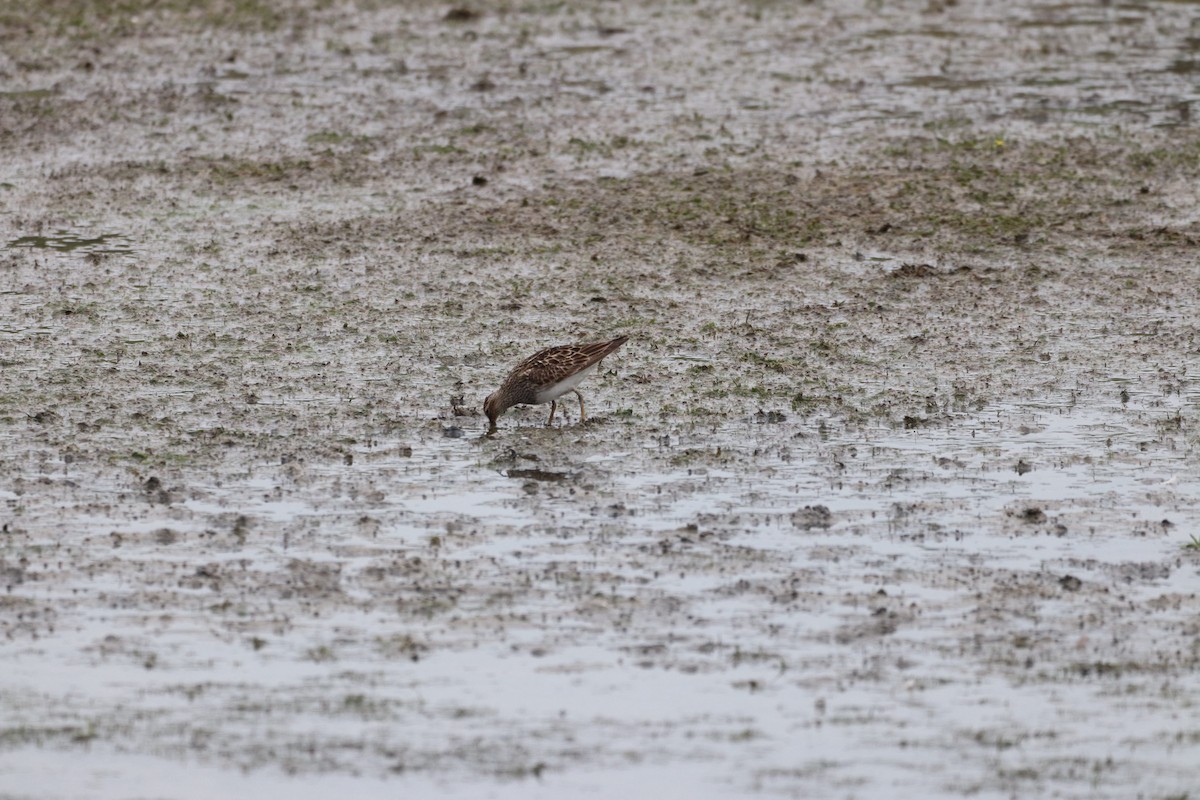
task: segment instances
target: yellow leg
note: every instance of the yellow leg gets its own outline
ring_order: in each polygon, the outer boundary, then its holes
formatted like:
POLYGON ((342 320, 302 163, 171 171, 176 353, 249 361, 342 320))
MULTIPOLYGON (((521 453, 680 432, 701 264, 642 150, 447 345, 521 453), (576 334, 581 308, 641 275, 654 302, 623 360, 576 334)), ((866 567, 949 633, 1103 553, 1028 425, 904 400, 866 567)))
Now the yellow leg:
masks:
POLYGON ((585 421, 586 419, 584 400, 581 393, 577 390, 573 390, 579 399, 580 407, 581 418, 581 422, 585 421))
POLYGON ((552 400, 551 407, 551 411, 546 426, 549 427, 553 420, 555 414, 556 408, 556 401, 552 400))

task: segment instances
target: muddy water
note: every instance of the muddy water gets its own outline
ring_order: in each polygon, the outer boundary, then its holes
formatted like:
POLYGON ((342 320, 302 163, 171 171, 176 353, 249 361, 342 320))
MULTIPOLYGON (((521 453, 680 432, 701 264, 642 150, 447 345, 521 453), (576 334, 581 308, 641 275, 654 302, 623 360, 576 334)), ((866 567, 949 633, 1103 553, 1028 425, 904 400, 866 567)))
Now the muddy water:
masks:
POLYGON ((0 797, 256 796, 411 796, 1180 797, 1196 789, 1200 510, 1196 245, 1200 147, 1193 123, 1197 30, 1193 5, 713 3, 438 8, 388 3, 272 10, 249 2, 116 15, 94 5, 5 11, 0 66, 1 203, 0 448, 0 797), (513 411, 490 438, 477 407, 515 361, 544 345, 621 334, 632 340, 587 382, 588 423, 571 407, 546 430, 544 408, 513 411))

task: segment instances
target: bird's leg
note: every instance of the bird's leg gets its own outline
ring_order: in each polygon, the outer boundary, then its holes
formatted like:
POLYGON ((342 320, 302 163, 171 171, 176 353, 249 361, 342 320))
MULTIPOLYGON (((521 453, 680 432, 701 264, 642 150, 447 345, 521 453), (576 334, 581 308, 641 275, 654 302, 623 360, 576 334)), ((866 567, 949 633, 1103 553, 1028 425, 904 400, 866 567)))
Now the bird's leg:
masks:
POLYGON ((577 390, 573 390, 579 399, 580 407, 581 419, 581 423, 586 420, 584 400, 582 394, 577 390))
POLYGON ((551 410, 546 426, 549 427, 553 420, 555 414, 556 406, 556 400, 552 400, 551 406, 551 410))

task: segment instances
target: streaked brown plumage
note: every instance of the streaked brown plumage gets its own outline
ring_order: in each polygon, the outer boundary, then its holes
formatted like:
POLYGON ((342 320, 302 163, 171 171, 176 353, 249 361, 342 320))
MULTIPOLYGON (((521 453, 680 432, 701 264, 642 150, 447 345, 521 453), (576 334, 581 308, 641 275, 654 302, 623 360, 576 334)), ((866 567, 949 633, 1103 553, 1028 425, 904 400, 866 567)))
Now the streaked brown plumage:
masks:
POLYGON ((483 406, 492 430, 496 429, 496 420, 511 406, 521 404, 531 405, 548 403, 552 406, 547 426, 553 422, 557 398, 572 391, 580 398, 581 421, 586 418, 583 397, 575 387, 598 366, 601 361, 624 344, 629 337, 621 336, 610 341, 550 347, 536 353, 523 361, 512 370, 498 390, 487 397, 483 406))

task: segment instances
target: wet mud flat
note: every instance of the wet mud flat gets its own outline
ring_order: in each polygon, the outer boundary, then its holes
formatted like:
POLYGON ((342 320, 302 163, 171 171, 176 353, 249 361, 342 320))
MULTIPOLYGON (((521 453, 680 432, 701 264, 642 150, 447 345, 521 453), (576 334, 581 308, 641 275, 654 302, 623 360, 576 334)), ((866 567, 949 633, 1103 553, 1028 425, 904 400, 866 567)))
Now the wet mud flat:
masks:
POLYGON ((1196 4, 748 3, 476 5, 211 3, 126 5, 10 3, 0 15, 0 309, 0 798, 264 796, 650 796, 1187 798, 1200 786, 1200 458, 1197 453, 1200 138, 1195 129, 1196 4), (588 422, 572 406, 547 430, 544 407, 510 412, 490 438, 478 406, 514 363, 543 345, 629 335, 586 385, 588 422))

